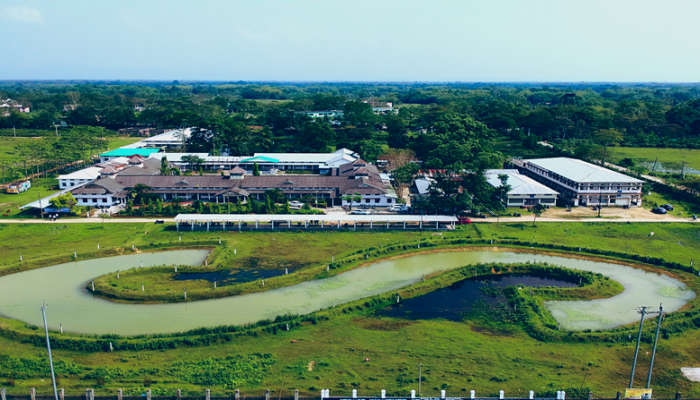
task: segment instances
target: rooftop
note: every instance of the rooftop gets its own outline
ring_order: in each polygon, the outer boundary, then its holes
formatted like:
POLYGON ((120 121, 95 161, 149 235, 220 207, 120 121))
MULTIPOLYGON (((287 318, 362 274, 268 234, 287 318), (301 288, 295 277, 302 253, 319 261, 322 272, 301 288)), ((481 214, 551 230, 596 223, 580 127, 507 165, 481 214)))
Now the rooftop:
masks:
POLYGON ((134 155, 138 155, 148 157, 152 154, 160 151, 160 149, 148 148, 120 148, 100 154, 100 156, 105 157, 128 157, 134 155))
POLYGON ((611 182, 634 183, 641 183, 642 181, 615 171, 596 165, 577 159, 565 157, 556 157, 552 158, 532 159, 524 160, 524 162, 548 170, 574 182, 587 183, 606 183, 611 182))
POLYGON ((508 192, 508 194, 528 195, 529 194, 544 194, 555 195, 559 193, 527 176, 520 174, 516 169, 492 169, 485 171, 485 176, 489 184, 495 187, 500 187, 502 183, 498 175, 508 175, 508 178, 506 182, 511 188, 508 192))
POLYGON ((97 167, 88 167, 86 168, 72 172, 68 174, 59 175, 57 179, 73 179, 77 180, 92 179, 97 179, 100 175, 101 168, 97 167))

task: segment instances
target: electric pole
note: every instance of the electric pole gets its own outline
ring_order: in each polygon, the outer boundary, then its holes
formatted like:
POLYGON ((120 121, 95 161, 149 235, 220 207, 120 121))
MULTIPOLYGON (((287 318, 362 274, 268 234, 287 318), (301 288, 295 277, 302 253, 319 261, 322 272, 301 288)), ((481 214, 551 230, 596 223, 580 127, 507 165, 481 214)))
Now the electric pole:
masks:
POLYGON ((419 400, 421 397, 421 392, 422 374, 422 363, 419 363, 419 368, 418 387, 418 394, 419 400))
POLYGON ((661 324, 663 317, 663 311, 662 304, 660 304, 658 313, 657 324, 656 332, 651 356, 650 365, 647 378, 646 384, 646 388, 649 390, 651 381, 652 375, 653 366, 656 352, 660 329, 661 324))
POLYGON ((46 306, 43 302, 41 308, 45 332, 47 349, 50 366, 50 369, 54 394, 55 400, 59 400, 58 395, 55 376, 51 350, 48 329, 45 308, 46 310, 46 306))
POLYGON ((641 337, 642 333, 642 329, 647 308, 646 306, 642 306, 640 310, 641 317, 640 322, 637 340, 634 354, 632 368, 630 377, 629 388, 633 388, 633 384, 638 353, 640 345, 641 337))

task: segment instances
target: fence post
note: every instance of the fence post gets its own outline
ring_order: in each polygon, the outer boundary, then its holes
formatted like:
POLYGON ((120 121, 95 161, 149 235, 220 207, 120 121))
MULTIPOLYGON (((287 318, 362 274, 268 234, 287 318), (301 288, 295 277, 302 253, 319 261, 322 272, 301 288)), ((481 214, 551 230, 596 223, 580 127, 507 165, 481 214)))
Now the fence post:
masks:
POLYGON ((563 391, 561 393, 561 399, 564 400, 566 399, 566 393, 567 392, 563 391))
POLYGON ((416 392, 413 388, 410 392, 410 397, 411 399, 415 399, 415 392, 416 392))
POLYGON ((60 388, 58 392, 59 398, 59 400, 64 400, 65 398, 65 393, 63 388, 60 388))
POLYGON ((501 390, 499 392, 499 399, 502 399, 500 400, 504 399, 504 392, 505 391, 501 390))
POLYGON ((117 390, 117 400, 122 400, 123 398, 123 391, 121 388, 117 390))
POLYGON ((6 392, 5 388, 0 388, 0 400, 6 400, 6 392))
POLYGON ((352 389, 352 397, 353 399, 357 398, 357 389, 352 389))
POLYGON ((476 395, 475 397, 475 390, 470 390, 470 399, 475 399, 476 395))
POLYGON ((294 400, 299 400, 299 390, 297 389, 295 389, 294 394, 294 400))
POLYGON ((593 395, 591 391, 589 391, 588 394, 588 400, 592 400, 593 399, 593 395))
POLYGON ((532 400, 534 399, 534 391, 530 390, 529 393, 529 399, 532 400))
POLYGON ((36 400, 36 390, 33 386, 30 390, 30 399, 32 400, 36 400))
POLYGON ((616 394, 616 400, 620 400, 621 398, 621 394, 622 393, 618 392, 616 394))
POLYGON ((210 400, 211 396, 211 394, 210 389, 205 389, 205 400, 210 400))
POLYGON ((234 395, 234 400, 240 400, 240 390, 238 389, 236 389, 234 395))
MULTIPOLYGON (((266 389, 265 394, 265 400, 270 400, 270 390, 268 389, 266 389)), ((207 400, 209 400, 208 398, 207 400)))
POLYGON ((147 400, 151 400, 151 389, 147 389, 146 392, 146 398, 147 400))
POLYGON ((176 394, 176 396, 177 400, 180 400, 182 396, 182 392, 181 389, 177 389, 176 394))
POLYGON ((445 399, 446 397, 446 392, 444 389, 440 391, 440 397, 441 399, 445 399))
POLYGON ((386 397, 386 391, 385 389, 381 389, 381 399, 385 399, 386 397))

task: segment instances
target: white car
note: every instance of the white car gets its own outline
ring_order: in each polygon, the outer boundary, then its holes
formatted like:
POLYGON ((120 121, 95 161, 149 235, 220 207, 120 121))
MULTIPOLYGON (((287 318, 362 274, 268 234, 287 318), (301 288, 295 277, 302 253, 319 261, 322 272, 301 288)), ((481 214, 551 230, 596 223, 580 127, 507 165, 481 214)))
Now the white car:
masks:
POLYGON ((290 201, 289 204, 289 208, 292 209, 300 209, 303 207, 304 203, 299 201, 290 201))
POLYGON ((370 210, 360 209, 355 209, 350 212, 350 214, 355 215, 370 215, 372 214, 370 210))

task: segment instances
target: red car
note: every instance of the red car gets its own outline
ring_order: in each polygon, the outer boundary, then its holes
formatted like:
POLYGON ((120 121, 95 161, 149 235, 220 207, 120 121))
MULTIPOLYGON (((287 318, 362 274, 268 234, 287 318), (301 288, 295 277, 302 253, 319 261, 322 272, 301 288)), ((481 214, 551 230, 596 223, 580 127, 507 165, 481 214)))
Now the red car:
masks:
POLYGON ((470 218, 469 218, 465 216, 458 216, 457 219, 457 224, 470 224, 471 222, 470 218))

